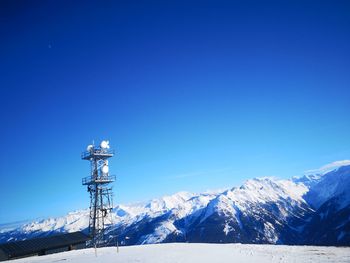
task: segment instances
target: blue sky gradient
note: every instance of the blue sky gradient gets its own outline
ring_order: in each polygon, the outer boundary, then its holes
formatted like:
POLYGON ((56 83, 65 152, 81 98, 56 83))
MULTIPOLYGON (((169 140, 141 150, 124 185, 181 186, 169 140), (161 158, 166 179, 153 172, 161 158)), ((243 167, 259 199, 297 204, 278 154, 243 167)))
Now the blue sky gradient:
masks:
POLYGON ((350 1, 112 1, 101 2, 43 1, 39 2, 17 1, 1 1, 0 6, 0 94, 1 98, 0 111, 2 147, 0 173, 1 180, 0 223, 40 217, 61 215, 72 210, 88 207, 88 194, 81 184, 81 178, 89 175, 89 163, 80 159, 80 154, 92 140, 108 139, 119 154, 111 160, 111 172, 119 176, 115 185, 115 204, 145 200, 183 190, 196 191, 237 186, 251 177, 272 176, 287 178, 336 160, 350 159, 350 87, 350 1))

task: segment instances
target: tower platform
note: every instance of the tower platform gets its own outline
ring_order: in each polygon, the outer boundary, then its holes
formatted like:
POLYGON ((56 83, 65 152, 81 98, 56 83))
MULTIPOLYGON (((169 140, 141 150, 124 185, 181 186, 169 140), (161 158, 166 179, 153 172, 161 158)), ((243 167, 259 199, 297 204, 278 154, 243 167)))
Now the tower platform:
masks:
POLYGON ((116 180, 116 176, 114 175, 109 175, 107 176, 100 176, 96 178, 95 178, 91 176, 86 177, 82 179, 82 184, 85 185, 102 184, 106 184, 114 182, 116 180))

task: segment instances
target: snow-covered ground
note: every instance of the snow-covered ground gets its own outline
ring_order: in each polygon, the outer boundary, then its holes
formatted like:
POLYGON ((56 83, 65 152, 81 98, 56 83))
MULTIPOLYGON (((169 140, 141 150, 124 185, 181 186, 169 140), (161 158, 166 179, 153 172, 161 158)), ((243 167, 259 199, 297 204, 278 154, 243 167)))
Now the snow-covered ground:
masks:
POLYGON ((200 244, 178 243, 162 244, 122 247, 120 248, 118 253, 115 247, 102 248, 98 249, 96 255, 94 249, 86 249, 55 254, 44 256, 27 258, 11 261, 12 263, 28 262, 43 262, 47 263, 56 262, 87 263, 91 262, 116 263, 120 262, 127 263, 191 263, 195 262, 206 263, 234 262, 236 263, 245 262, 249 263, 254 262, 264 263, 285 262, 294 262, 298 263, 307 262, 334 262, 341 263, 350 262, 350 248, 330 247, 300 246, 257 245, 229 244, 200 244))

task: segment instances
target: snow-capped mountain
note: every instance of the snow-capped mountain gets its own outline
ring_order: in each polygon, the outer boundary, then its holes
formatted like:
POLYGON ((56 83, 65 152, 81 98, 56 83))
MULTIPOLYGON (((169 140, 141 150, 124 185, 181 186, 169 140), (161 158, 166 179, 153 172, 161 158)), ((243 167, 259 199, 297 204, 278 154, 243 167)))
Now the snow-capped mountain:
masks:
MULTIPOLYGON (((347 161, 339 161, 324 167, 313 174, 309 172, 301 177, 295 177, 290 180, 281 180, 274 178, 257 178, 246 181, 242 186, 223 191, 198 194, 183 192, 142 203, 116 206, 113 210, 113 217, 114 225, 108 228, 110 236, 118 235, 119 242, 124 245, 160 243, 167 242, 225 242, 287 244, 349 245, 350 245, 350 172, 350 166, 347 161)), ((23 239, 36 236, 47 235, 57 232, 72 232, 86 229, 88 225, 89 210, 83 210, 70 213, 64 217, 47 219, 29 223, 11 229, 4 225, 0 226, 0 242, 23 239)))
POLYGON ((190 235, 190 240, 197 242, 204 240, 208 242, 230 242, 253 243, 285 243, 296 242, 294 235, 294 230, 289 227, 291 221, 299 221, 296 219, 307 216, 312 210, 301 197, 307 192, 307 188, 301 184, 296 184, 291 181, 279 180, 268 178, 257 179, 249 180, 239 188, 234 188, 221 194, 211 201, 204 210, 199 222, 191 226, 190 235), (288 235, 285 233, 287 228, 288 235))
POLYGON ((333 244, 350 245, 350 166, 343 166, 323 175, 314 186, 310 188, 304 198, 315 211, 310 221, 305 227, 305 231, 307 238, 305 243, 318 245, 327 244, 333 244))

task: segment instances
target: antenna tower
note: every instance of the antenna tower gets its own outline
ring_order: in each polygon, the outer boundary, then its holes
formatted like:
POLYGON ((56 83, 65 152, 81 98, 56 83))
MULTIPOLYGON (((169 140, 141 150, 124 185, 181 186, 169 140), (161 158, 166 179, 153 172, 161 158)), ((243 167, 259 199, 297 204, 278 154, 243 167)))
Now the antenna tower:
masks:
POLYGON ((107 244, 107 240, 105 237, 105 227, 112 224, 112 216, 111 211, 113 206, 112 201, 112 190, 111 183, 115 181, 116 177, 115 175, 110 175, 109 172, 108 159, 114 156, 114 151, 109 149, 109 141, 102 141, 100 145, 96 146, 93 144, 88 146, 86 151, 82 152, 81 159, 90 161, 91 167, 91 175, 82 179, 82 184, 87 186, 87 190, 90 194, 90 206, 89 229, 89 234, 91 238, 91 242, 90 245, 94 247, 99 247, 107 244))

